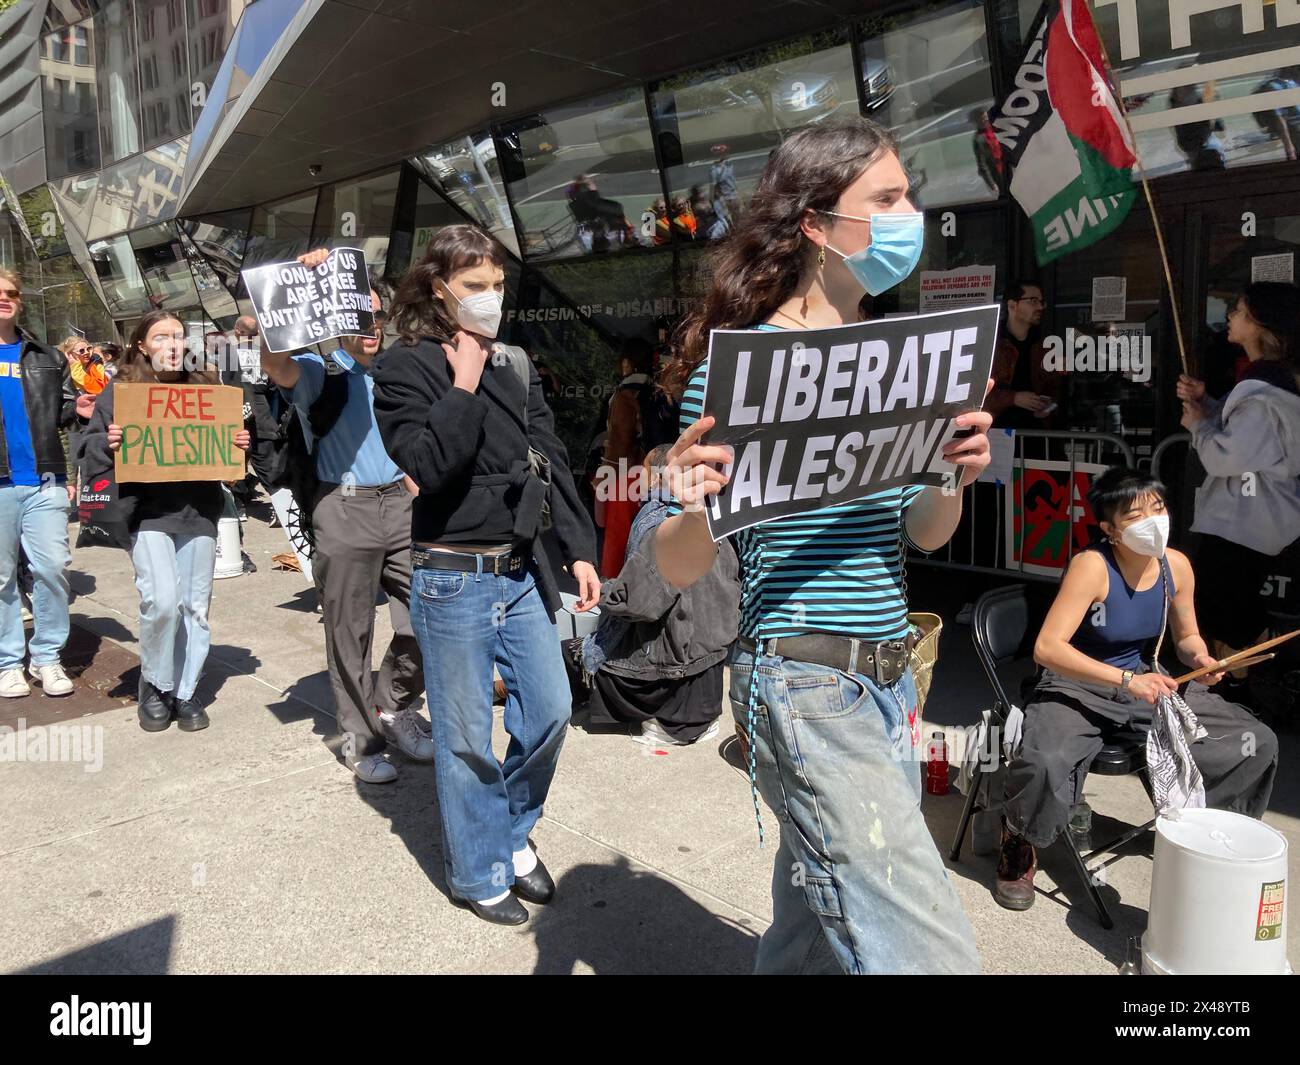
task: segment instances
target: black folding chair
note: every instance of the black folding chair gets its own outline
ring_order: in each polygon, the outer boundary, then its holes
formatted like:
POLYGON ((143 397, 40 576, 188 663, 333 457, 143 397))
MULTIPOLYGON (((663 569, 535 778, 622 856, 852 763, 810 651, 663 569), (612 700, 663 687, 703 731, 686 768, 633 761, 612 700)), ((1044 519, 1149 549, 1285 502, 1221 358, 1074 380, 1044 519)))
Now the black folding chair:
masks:
MULTIPOLYGON (((956 863, 974 813, 981 782, 980 773, 997 771, 1004 763, 1001 738, 1012 703, 998 672, 1021 658, 1021 650, 1029 625, 1029 605, 1023 584, 991 590, 980 597, 972 610, 971 629, 976 652, 997 700, 990 714, 990 726, 986 739, 989 750, 983 751, 971 781, 949 857, 956 863)), ((1137 773, 1149 797, 1152 793, 1145 762, 1145 734, 1135 730, 1120 733, 1104 746, 1088 771, 1107 776, 1122 776, 1137 773)), ((1131 829, 1114 840, 1082 856, 1074 845, 1067 827, 1059 838, 1096 908, 1103 928, 1113 928, 1113 921, 1096 886, 1095 871, 1087 864, 1100 854, 1116 850, 1154 826, 1155 820, 1131 829)))

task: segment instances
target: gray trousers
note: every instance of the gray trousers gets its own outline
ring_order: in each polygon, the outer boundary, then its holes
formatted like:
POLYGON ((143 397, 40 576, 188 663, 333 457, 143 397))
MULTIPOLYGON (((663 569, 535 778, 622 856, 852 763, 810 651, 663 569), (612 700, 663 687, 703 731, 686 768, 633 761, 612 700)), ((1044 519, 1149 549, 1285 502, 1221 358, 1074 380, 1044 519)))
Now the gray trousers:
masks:
MULTIPOLYGON (((1075 697, 1064 691, 1038 689, 1025 708, 1022 744, 1017 756, 1008 767, 1005 790, 1005 815, 1009 829, 1026 837, 1036 848, 1050 845, 1067 824, 1071 805, 1081 798, 1083 781, 1093 760, 1113 733, 1125 727, 1145 731, 1151 726, 1152 706, 1121 692, 1104 707, 1094 701, 1094 693, 1081 689, 1075 697)), ((1190 746, 1190 752, 1203 777, 1207 807, 1242 813, 1259 819, 1267 808, 1279 759, 1278 741, 1273 731, 1245 710, 1193 682, 1183 697, 1209 735, 1190 746)))
POLYGON ((328 664, 339 732, 352 738, 352 753, 359 757, 383 751, 387 745, 377 716, 381 712, 395 712, 409 706, 424 690, 422 658, 408 618, 411 589, 411 498, 400 481, 383 488, 323 486, 312 513, 316 542, 312 571, 322 604, 328 664), (388 597, 394 635, 376 676, 371 673, 376 598, 381 587, 388 597))

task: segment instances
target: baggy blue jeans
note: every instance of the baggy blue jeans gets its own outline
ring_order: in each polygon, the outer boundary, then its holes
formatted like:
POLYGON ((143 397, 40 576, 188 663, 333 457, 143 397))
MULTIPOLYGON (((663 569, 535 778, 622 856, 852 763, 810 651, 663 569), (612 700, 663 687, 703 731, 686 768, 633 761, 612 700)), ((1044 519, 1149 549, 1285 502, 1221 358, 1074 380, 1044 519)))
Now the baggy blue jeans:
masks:
POLYGON ((69 502, 63 483, 41 487, 7 484, 0 486, 0 671, 22 666, 25 649, 25 632, 21 614, 21 599, 17 580, 19 548, 25 551, 34 580, 32 596, 33 634, 29 650, 32 667, 58 664, 69 634, 69 583, 66 571, 70 561, 68 533, 69 502))
POLYGON ((140 656, 142 677, 161 692, 173 692, 178 700, 192 699, 209 652, 211 638, 208 615, 212 595, 216 541, 212 536, 197 535, 183 536, 155 530, 140 530, 133 536, 131 553, 140 600, 140 656))
POLYGON ((436 780, 448 881, 453 895, 478 902, 499 895, 514 883, 512 853, 523 849, 541 813, 555 771, 571 710, 571 696, 557 629, 540 596, 531 570, 509 575, 416 568, 412 574, 411 623, 422 652, 436 761, 436 780), (498 763, 492 748, 494 662, 508 691, 503 722, 510 738, 504 762, 498 763))
POLYGON ((735 721, 747 728, 752 675, 755 683, 754 751, 759 792, 778 818, 780 834, 772 881, 774 920, 760 941, 756 969, 760 973, 976 973, 980 967, 974 937, 921 812, 921 771, 916 689, 910 670, 893 685, 882 687, 870 677, 764 654, 754 672, 754 655, 737 645, 731 654, 731 699, 735 721))

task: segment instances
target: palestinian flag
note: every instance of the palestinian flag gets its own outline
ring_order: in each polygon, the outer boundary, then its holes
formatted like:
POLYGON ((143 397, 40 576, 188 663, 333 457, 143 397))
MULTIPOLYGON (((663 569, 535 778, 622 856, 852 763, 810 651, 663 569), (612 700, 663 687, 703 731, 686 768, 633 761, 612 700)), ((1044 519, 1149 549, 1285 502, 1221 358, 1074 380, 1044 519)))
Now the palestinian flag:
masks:
POLYGON ((1014 91, 991 113, 983 132, 1004 179, 1010 173, 1009 190, 1032 221, 1037 259, 1040 265, 1092 244, 1114 230, 1122 222, 1137 195, 1131 172, 1137 158, 1115 95, 1106 78, 1102 50, 1085 0, 1047 0, 1038 15, 1024 59, 1016 73, 1014 91))

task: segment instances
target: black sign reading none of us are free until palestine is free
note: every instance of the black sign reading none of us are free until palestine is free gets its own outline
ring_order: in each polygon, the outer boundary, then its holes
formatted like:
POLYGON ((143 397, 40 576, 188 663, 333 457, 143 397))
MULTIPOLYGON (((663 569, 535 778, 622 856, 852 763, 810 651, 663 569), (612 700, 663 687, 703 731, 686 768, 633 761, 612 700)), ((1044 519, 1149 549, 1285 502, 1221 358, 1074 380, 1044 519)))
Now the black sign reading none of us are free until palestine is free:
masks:
POLYGON ((853 501, 890 487, 919 484, 957 489, 961 468, 943 458, 943 447, 963 431, 954 418, 983 406, 998 334, 999 305, 978 307, 810 330, 718 330, 711 332, 703 408, 716 419, 706 442, 730 445, 735 451, 727 485, 705 508, 711 534, 716 541, 752 525, 853 501))

